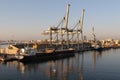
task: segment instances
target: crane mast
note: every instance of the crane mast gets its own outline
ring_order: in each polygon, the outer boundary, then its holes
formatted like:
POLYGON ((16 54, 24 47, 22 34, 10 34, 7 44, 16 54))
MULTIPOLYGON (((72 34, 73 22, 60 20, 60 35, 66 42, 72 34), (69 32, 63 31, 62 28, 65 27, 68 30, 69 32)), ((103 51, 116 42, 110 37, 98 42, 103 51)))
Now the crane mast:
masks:
POLYGON ((80 30, 82 42, 82 50, 84 46, 83 43, 83 33, 82 28, 83 30, 83 25, 84 15, 85 9, 83 9, 82 12, 82 18, 80 19, 80 23, 79 27, 80 25, 80 30))
POLYGON ((96 36, 94 32, 94 26, 92 29, 93 41, 96 42, 96 36))
POLYGON ((69 35, 68 24, 69 12, 70 4, 67 5, 66 13, 64 21, 64 27, 66 32, 67 38, 67 48, 69 48, 69 35))

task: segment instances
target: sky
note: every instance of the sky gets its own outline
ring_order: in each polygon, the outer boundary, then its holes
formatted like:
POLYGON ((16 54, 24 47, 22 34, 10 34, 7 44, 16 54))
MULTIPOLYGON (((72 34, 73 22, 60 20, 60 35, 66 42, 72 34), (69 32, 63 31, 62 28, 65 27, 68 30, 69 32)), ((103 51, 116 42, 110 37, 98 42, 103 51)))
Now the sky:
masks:
POLYGON ((85 9, 84 23, 83 26, 83 32, 87 39, 91 39, 92 35, 91 34, 93 25, 97 39, 108 39, 106 38, 120 39, 120 21, 120 0, 0 0, 0 40, 43 40, 49 37, 47 36, 42 35, 42 33, 43 31, 48 29, 49 26, 54 26, 58 25, 61 20, 64 16, 66 12, 66 5, 69 3, 71 5, 70 7, 68 27, 72 26, 76 24, 80 18, 82 14, 82 9, 85 9))

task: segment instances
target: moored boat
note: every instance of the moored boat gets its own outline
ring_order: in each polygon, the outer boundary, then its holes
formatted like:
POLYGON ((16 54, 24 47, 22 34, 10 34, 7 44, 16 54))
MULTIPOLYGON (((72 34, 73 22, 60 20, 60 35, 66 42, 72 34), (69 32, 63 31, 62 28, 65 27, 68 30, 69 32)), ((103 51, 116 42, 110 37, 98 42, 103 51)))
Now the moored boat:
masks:
POLYGON ((24 48, 26 49, 22 49, 18 51, 15 55, 15 57, 16 57, 18 61, 37 61, 48 60, 52 60, 56 59, 63 58, 71 56, 74 56, 74 49, 70 48, 71 49, 56 50, 52 51, 51 49, 47 50, 47 52, 43 51, 45 52, 36 52, 38 51, 32 48, 24 48))
POLYGON ((103 50, 103 49, 100 45, 96 44, 97 45, 92 45, 93 49, 94 50, 99 51, 103 50))

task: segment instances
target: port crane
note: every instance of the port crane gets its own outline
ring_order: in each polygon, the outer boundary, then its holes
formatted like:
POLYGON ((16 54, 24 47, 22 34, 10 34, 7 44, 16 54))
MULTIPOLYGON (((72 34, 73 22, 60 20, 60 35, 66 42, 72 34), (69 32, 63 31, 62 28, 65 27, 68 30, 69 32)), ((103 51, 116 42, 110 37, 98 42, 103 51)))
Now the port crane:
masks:
POLYGON ((80 47, 80 38, 79 37, 81 33, 82 46, 83 49, 83 25, 84 15, 85 9, 83 9, 82 12, 82 17, 80 17, 80 19, 75 26, 71 29, 72 31, 72 38, 71 38, 72 40, 75 33, 77 36, 77 48, 79 51, 80 47))
MULTIPOLYGON (((84 13, 85 9, 82 10, 82 16, 78 22, 75 26, 74 28, 70 29, 68 28, 68 24, 69 12, 70 4, 68 4, 66 10, 66 14, 65 15, 60 22, 56 27, 49 27, 49 29, 48 30, 43 32, 44 35, 49 35, 50 44, 52 47, 53 42, 52 44, 53 40, 52 42, 53 39, 53 35, 57 35, 54 37, 56 37, 56 41, 58 44, 60 39, 61 49, 65 48, 64 47, 64 44, 66 44, 66 48, 70 48, 70 41, 72 38, 73 40, 74 35, 77 34, 77 40, 78 44, 77 42, 78 48, 79 49, 80 49, 79 44, 80 44, 79 41, 80 41, 79 37, 81 33, 81 38, 83 42, 83 30, 82 32, 83 27, 84 13), (67 35, 65 36, 66 40, 65 42, 64 35, 67 35), (72 35, 71 39, 70 38, 69 36, 72 35)), ((83 47, 83 44, 82 45, 83 47)))
POLYGON ((50 45, 52 45, 52 35, 55 34, 56 34, 57 40, 55 41, 58 41, 59 36, 57 35, 60 35, 61 44, 62 50, 63 48, 63 37, 66 33, 67 37, 67 48, 69 48, 69 37, 68 28, 68 24, 69 12, 70 4, 68 4, 67 7, 66 13, 64 18, 63 16, 63 18, 59 24, 58 23, 57 27, 51 27, 46 31, 43 32, 44 35, 49 35, 50 37, 50 45))

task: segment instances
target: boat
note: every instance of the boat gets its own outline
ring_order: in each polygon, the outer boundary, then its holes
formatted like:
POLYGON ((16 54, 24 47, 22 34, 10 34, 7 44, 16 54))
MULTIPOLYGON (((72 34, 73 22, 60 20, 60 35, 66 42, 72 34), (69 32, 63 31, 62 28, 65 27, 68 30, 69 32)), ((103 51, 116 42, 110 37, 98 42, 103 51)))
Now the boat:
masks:
POLYGON ((74 49, 70 48, 69 49, 57 50, 48 49, 42 52, 37 52, 37 50, 33 48, 24 48, 26 49, 23 48, 18 51, 17 52, 15 55, 15 58, 19 61, 23 62, 32 61, 38 61, 49 60, 53 60, 67 57, 72 56, 74 56, 74 49))
POLYGON ((19 59, 23 59, 25 55, 26 56, 34 56, 36 54, 36 50, 33 48, 23 48, 19 49, 15 55, 15 58, 19 59))
POLYGON ((93 50, 100 51, 104 49, 98 44, 94 44, 96 45, 92 45, 93 50))
POLYGON ((7 57, 7 55, 5 54, 0 54, 0 61, 5 61, 7 57))

